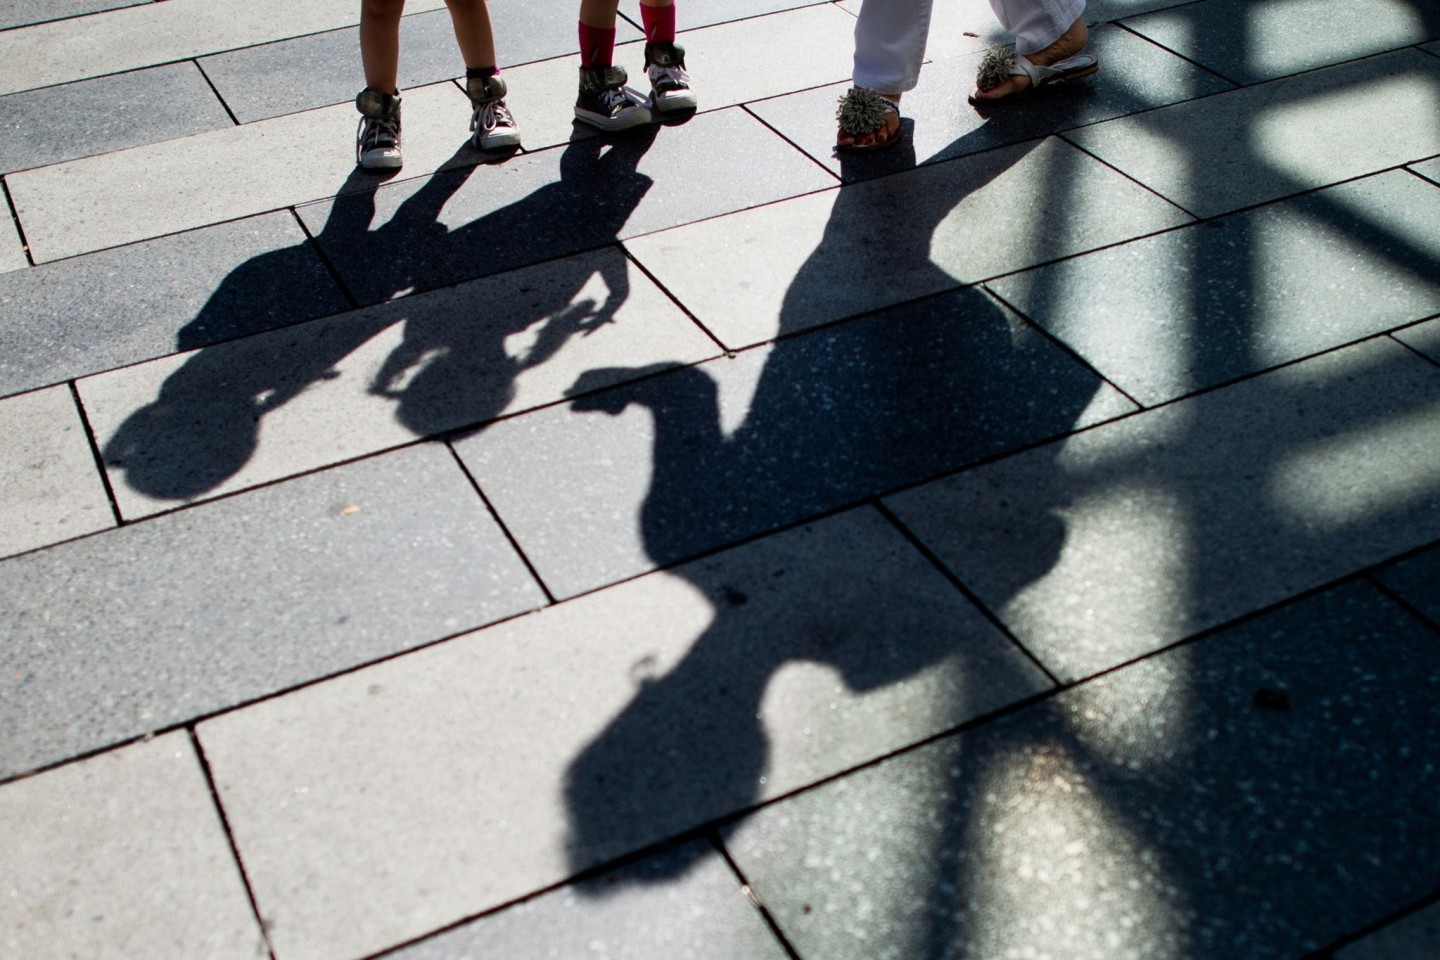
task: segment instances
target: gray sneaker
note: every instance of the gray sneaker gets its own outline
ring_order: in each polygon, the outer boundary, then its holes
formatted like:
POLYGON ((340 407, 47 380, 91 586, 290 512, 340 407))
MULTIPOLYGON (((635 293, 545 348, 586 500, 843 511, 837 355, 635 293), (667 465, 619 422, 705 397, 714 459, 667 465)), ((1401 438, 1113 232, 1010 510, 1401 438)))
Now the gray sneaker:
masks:
POLYGON ((403 163, 400 134, 401 128, 401 97, 366 88, 356 97, 356 107, 361 116, 357 130, 356 147, 356 162, 363 168, 369 170, 399 169, 403 163))
POLYGON ((649 123, 652 117, 642 98, 625 86, 628 78, 625 69, 615 66, 579 68, 579 94, 574 108, 575 116, 582 121, 603 130, 617 131, 649 123))
POLYGON ((503 79, 497 75, 486 78, 468 78, 466 82, 466 92, 473 104, 470 128, 472 132, 472 145, 481 150, 494 150, 519 147, 521 140, 518 125, 505 103, 507 88, 503 79))

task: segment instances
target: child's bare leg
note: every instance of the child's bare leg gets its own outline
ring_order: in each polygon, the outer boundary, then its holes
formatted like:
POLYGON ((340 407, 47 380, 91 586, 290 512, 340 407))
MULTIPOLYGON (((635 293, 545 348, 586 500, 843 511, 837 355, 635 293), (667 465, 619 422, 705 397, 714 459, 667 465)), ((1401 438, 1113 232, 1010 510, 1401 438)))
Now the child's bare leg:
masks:
POLYGON ((615 26, 619 0, 581 0, 579 18, 580 22, 588 26, 606 30, 613 30, 615 26))
POLYGON ((467 69, 492 68, 498 66, 492 27, 486 0, 446 0, 461 53, 467 69))
POLYGON ((362 63, 367 88, 390 94, 398 93, 399 24, 403 12, 404 0, 361 0, 360 41, 362 63))

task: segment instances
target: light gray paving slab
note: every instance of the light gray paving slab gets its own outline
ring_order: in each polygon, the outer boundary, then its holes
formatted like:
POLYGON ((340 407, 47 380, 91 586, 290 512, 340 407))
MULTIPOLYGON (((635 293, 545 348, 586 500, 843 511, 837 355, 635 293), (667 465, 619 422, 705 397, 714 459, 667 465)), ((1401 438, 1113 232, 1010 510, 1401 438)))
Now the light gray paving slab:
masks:
MULTIPOLYGON (((349 0, 312 0, 298 5, 288 0, 166 0, 107 11, 103 16, 72 18, 0 33, 0 60, 8 67, 0 81, 0 95, 123 72, 359 23, 359 7, 349 0)), ((407 10, 412 13, 443 7, 443 0, 409 0, 407 10)))
POLYGON ((0 826, 6 837, 0 856, 5 896, 0 896, 0 947, 7 956, 122 958, 252 960, 266 949, 198 758, 187 734, 175 733, 0 786, 0 826))
POLYGON ((1411 164, 1409 168, 1422 176, 1435 183, 1440 185, 1440 158, 1435 158, 1427 161, 1411 164))
POLYGON ((1180 5, 1193 0, 1088 0, 1085 7, 1084 17, 1089 24, 1108 22, 1180 5))
POLYGON ((154 0, 0 0, 0 29, 4 29, 61 19, 150 2, 154 0))
MULTIPOLYGON (((278 955, 306 960, 367 954, 552 884, 581 871, 830 775, 1044 689, 1046 682, 878 513, 865 509, 779 535, 665 574, 650 576, 205 722, 198 730, 262 915, 270 924, 278 955)), ((692 846, 614 882, 612 896, 705 876, 708 847, 692 846)))
POLYGON ((1363 587, 1342 589, 1136 665, 963 735, 944 740, 769 807, 749 821, 728 844, 737 864, 801 956, 837 959, 1067 956, 1078 959, 1304 956, 1431 893, 1437 844, 1437 768, 1428 762, 1430 729, 1440 720, 1440 684, 1432 634, 1363 587))
POLYGON ((0 563, 0 634, 7 637, 7 668, 0 680, 0 722, 9 734, 0 748, 0 775, 9 776, 163 728, 533 608, 544 599, 447 449, 423 445, 0 563))
POLYGON ((621 251, 612 248, 135 366, 80 381, 78 388, 103 454, 122 516, 129 519, 290 476, 563 399, 567 388, 586 370, 658 363, 691 363, 716 355, 718 349, 621 251))
POLYGON ((1088 676, 1440 538, 1440 461, 1433 440, 1440 418, 1440 370, 1382 337, 1155 410, 893 497, 889 506, 1052 672, 1069 679, 1088 676))
MULTIPOLYGON (((364 86, 356 30, 348 28, 230 52, 202 59, 199 63, 242 123, 354 100, 356 92, 364 86)), ((514 65, 565 56, 577 50, 576 11, 563 4, 494 4, 489 8, 502 71, 514 65)), ((399 84, 402 90, 464 76, 465 66, 458 49, 450 16, 444 9, 404 17, 400 33, 399 84)), ((643 34, 624 20, 617 21, 617 37, 621 42, 642 38, 643 34)), ((565 113, 573 105, 575 78, 571 72, 565 113)), ((522 130, 528 135, 529 124, 522 124, 522 130)), ((518 83, 505 73, 512 86, 518 83)))
POLYGON ((26 268, 30 265, 25 253, 25 249, 14 220, 7 210, 0 210, 0 273, 5 273, 26 268))
POLYGON ((611 390, 592 392, 615 373, 588 373, 575 382, 575 403, 501 421, 456 448, 554 594, 571 596, 932 477, 1004 452, 1130 411, 1134 408, 1087 370, 975 290, 963 290, 849 324, 611 390))
POLYGON ((784 960, 788 956, 751 902, 745 896, 735 875, 719 857, 709 856, 688 876, 675 881, 673 861, 695 861, 709 852, 688 848, 657 856, 576 887, 565 888, 388 955, 397 960, 508 960, 523 956, 573 957, 596 956, 618 960, 652 960, 657 957, 683 957, 689 960, 784 960))
POLYGON ((1127 394, 1148 405, 1313 354, 1440 313, 1440 191, 1401 170, 1389 172, 1219 220, 1152 237, 991 282, 990 288, 1021 312, 1060 338, 1127 394))
POLYGON ((608 145, 600 138, 577 141, 563 149, 519 156, 500 166, 485 166, 380 188, 374 196, 374 211, 348 212, 338 201, 305 206, 299 212, 351 290, 365 303, 384 301, 400 290, 425 290, 607 245, 614 241, 803 194, 833 185, 835 181, 744 111, 734 108, 697 115, 679 128, 653 126, 629 132, 608 145), (385 266, 377 270, 375 244, 384 243, 385 266))
MULTIPOLYGON (((941 60, 983 50, 994 43, 1004 42, 1008 37, 999 25, 987 0, 952 0, 932 5, 926 52, 926 60, 941 60)), ((863 0, 842 0, 836 5, 858 18, 863 0)))
POLYGON ((1383 0, 1359 5, 1343 0, 1318 0, 1258 5, 1241 0, 1205 0, 1127 19, 1125 26, 1238 83, 1255 83, 1402 48, 1440 37, 1440 12, 1433 5, 1405 0, 1383 0))
POLYGON ((0 312, 5 318, 5 349, 0 352, 0 395, 10 394, 344 310, 349 306, 291 213, 276 213, 0 275, 0 312))
POLYGON ((185 62, 0 97, 0 173, 7 173, 234 126, 232 121, 195 63, 185 62))
MULTIPOLYGON (((827 4, 813 0, 686 0, 683 6, 677 7, 677 30, 681 32, 725 22, 758 17, 782 11, 827 4)), ((622 4, 620 14, 637 25, 642 23, 641 15, 636 5, 622 4)), ((680 42, 685 46, 685 39, 682 35, 680 42)))
POLYGON ((1440 154, 1440 62, 1412 49, 1265 83, 1086 127, 1066 134, 1075 143, 1199 216, 1212 216, 1440 154))
POLYGON ((1440 906, 1432 904, 1337 952, 1335 960, 1402 960, 1440 954, 1440 906))
POLYGON ((1377 575, 1379 580, 1435 623, 1440 624, 1440 548, 1433 548, 1418 555, 1384 568, 1377 575))
POLYGON ((962 94, 971 89, 983 51, 950 57, 924 66, 919 87, 902 98, 902 124, 906 141, 894 148, 872 154, 835 154, 835 104, 849 84, 804 91, 754 104, 749 108, 833 172, 850 182, 898 172, 912 167, 1034 139, 1076 127, 1228 89, 1231 85, 1189 64, 1182 59, 1116 26, 1101 26, 1092 33, 1091 48, 1111 69, 1068 87, 1057 87, 1018 110, 1007 107, 982 111, 964 102, 962 94))
POLYGON ((1440 364, 1440 318, 1413 326, 1397 332, 1395 336, 1408 346, 1423 353, 1436 362, 1440 364))
MULTIPOLYGON (((6 179, 35 261, 44 262, 275 210, 374 185, 376 178, 355 176, 354 149, 356 114, 351 103, 63 163, 11 175, 6 179)), ((422 176, 455 159, 468 138, 469 101, 457 85, 446 83, 409 92, 406 98, 405 176, 422 176)), ((458 157, 471 156, 466 146, 458 157)))
POLYGON ((75 401, 67 385, 0 400, 0 556, 18 553, 113 526, 114 520, 75 401))
POLYGON ((777 336, 1187 222, 1185 214, 1057 139, 1014 146, 628 241, 625 246, 710 330, 731 348, 761 342, 777 336))

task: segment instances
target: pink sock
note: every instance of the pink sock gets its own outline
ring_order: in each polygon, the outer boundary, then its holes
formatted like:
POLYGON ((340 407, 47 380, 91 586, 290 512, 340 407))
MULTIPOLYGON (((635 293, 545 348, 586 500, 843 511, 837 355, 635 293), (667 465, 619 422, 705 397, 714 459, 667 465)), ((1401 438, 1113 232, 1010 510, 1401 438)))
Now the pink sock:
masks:
POLYGON ((652 6, 642 2, 640 7, 647 43, 670 42, 675 41, 675 7, 673 3, 665 6, 652 6))
POLYGON ((590 26, 580 21, 579 32, 581 67, 612 66, 613 49, 616 32, 614 28, 605 29, 590 26))

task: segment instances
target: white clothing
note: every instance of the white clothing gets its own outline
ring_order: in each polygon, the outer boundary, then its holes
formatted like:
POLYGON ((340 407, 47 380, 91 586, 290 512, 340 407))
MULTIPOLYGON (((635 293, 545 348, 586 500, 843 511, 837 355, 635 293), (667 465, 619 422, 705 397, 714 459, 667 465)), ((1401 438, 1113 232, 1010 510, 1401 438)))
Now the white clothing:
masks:
MULTIPOLYGON (((855 48, 852 83, 884 94, 899 94, 913 89, 917 83, 926 48, 933 0, 864 0, 855 29, 855 48)), ((1086 0, 989 0, 1003 28, 1016 38, 1016 52, 1023 55, 1042 50, 1054 42, 1083 14, 1086 0)))

